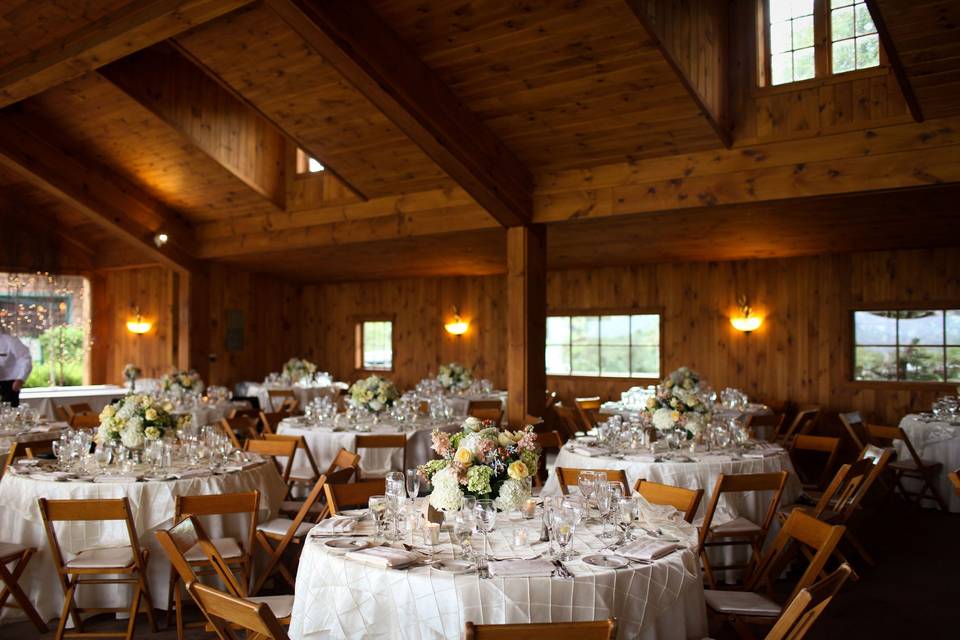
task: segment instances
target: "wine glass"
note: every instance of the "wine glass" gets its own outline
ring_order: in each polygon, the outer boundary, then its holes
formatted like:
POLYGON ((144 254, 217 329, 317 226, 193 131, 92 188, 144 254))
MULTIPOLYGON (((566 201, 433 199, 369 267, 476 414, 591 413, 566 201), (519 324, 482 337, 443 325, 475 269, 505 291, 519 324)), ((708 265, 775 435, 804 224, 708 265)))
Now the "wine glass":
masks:
POLYGON ((595 492, 598 510, 600 513, 602 528, 601 538, 608 538, 616 536, 607 532, 607 521, 610 510, 613 503, 613 494, 609 483, 602 483, 596 487, 595 492))
POLYGON ((627 540, 632 540, 632 526, 635 515, 636 503, 632 498, 621 498, 617 504, 620 521, 624 528, 624 538, 627 540))
POLYGON ((410 499, 418 498, 421 479, 418 469, 414 468, 412 469, 407 469, 405 477, 407 494, 410 499))
POLYGON ((472 513, 468 514, 464 512, 460 512, 455 517, 452 532, 452 540, 455 545, 459 546, 461 555, 464 559, 469 560, 472 554, 472 538, 475 524, 472 513))
POLYGON ((375 538, 378 539, 382 537, 384 532, 384 519, 387 508, 387 497, 384 495, 375 495, 368 498, 368 506, 373 516, 376 527, 376 533, 375 538))
POLYGON ((581 470, 578 475, 578 489, 581 495, 589 499, 592 495, 596 485, 596 478, 593 471, 585 470, 581 470))
POLYGON ((485 566, 488 556, 488 535, 493 529, 495 525, 497 515, 493 500, 487 499, 478 499, 476 505, 474 512, 476 515, 478 529, 483 533, 483 560, 485 566))
POLYGON ((466 514, 473 518, 474 511, 477 503, 477 499, 476 496, 470 495, 464 495, 462 499, 461 506, 461 511, 466 514))
POLYGON ((571 542, 575 527, 574 520, 574 515, 571 509, 562 508, 555 510, 552 522, 552 534, 559 547, 559 560, 561 561, 569 559, 567 548, 571 542))

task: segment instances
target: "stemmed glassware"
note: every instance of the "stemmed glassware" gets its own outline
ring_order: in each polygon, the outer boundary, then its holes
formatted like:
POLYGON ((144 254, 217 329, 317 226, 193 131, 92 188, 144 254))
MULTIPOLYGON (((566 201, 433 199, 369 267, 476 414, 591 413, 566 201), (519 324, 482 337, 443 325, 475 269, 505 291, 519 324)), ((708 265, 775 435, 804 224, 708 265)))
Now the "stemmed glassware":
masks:
POLYGON ((598 485, 595 491, 597 504, 601 519, 602 525, 602 529, 601 538, 609 538, 616 537, 616 533, 607 532, 607 524, 612 508, 615 503, 615 495, 613 489, 613 485, 618 483, 603 482, 598 485))
POLYGON ((406 491, 409 498, 414 499, 418 497, 420 488, 421 478, 419 471, 415 468, 407 469, 405 473, 406 491))
POLYGON ((452 541, 460 547, 461 556, 466 560, 470 560, 472 555, 472 540, 475 522, 472 512, 466 512, 462 511, 455 516, 452 532, 452 541))
POLYGON ((388 503, 386 495, 375 495, 368 498, 368 506, 373 516, 376 527, 376 533, 375 538, 380 539, 384 534, 384 522, 388 503))
POLYGON ((552 536, 559 546, 559 555, 558 559, 561 561, 569 559, 567 548, 570 546, 575 528, 575 515, 571 509, 565 508, 555 509, 552 520, 552 536))
POLYGON ((387 474, 385 480, 386 489, 385 491, 388 502, 388 512, 393 521, 393 529, 391 537, 388 539, 397 540, 400 538, 400 520, 403 516, 403 509, 406 499, 406 491, 404 473, 393 471, 387 474))
POLYGON ((637 507, 636 502, 631 498, 621 498, 618 502, 618 506, 620 521, 624 531, 624 539, 629 541, 633 539, 632 528, 633 522, 635 518, 635 512, 637 507))
POLYGON ((488 559, 488 535, 493 529, 495 525, 497 513, 492 499, 478 499, 474 511, 476 518, 477 527, 483 533, 483 547, 482 562, 485 567, 488 559))

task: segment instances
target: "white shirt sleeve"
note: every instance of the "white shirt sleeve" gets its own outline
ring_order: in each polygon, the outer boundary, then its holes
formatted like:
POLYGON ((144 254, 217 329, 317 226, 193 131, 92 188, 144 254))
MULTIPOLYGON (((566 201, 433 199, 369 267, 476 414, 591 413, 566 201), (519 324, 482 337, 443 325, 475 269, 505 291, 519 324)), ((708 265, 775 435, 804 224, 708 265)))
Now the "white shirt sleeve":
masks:
POLYGON ((21 340, 11 336, 9 341, 10 347, 10 352, 13 359, 13 364, 11 372, 11 380, 19 380, 26 381, 32 370, 32 358, 29 350, 21 340))

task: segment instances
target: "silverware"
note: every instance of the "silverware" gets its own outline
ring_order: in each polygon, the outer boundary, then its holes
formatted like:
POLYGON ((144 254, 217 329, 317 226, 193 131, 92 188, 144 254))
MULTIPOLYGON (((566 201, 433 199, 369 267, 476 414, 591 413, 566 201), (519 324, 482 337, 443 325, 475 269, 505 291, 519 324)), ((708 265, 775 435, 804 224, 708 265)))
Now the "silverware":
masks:
POLYGON ((571 579, 575 576, 566 568, 560 560, 552 560, 552 562, 556 568, 560 578, 571 579))

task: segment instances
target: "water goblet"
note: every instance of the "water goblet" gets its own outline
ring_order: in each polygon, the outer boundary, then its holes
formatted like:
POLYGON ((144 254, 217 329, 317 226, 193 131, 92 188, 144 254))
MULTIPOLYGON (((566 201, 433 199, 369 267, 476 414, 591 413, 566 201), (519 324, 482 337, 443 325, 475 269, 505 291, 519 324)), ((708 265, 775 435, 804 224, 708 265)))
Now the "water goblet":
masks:
POLYGON ((375 539, 379 539, 383 536, 384 530, 384 522, 387 509, 387 497, 384 495, 375 495, 368 498, 368 506, 373 516, 376 527, 375 539))
POLYGON ((473 518, 477 502, 477 498, 472 495, 464 495, 462 499, 461 506, 461 512, 468 514, 471 519, 473 518))
POLYGON ((419 490, 421 481, 421 477, 418 468, 406 469, 405 479, 406 483, 406 491, 409 498, 413 499, 419 497, 419 490))
POLYGON ((617 504, 620 522, 623 528, 625 540, 633 540, 632 527, 635 515, 636 503, 632 498, 621 498, 617 504))
POLYGON ((552 534, 559 547, 559 555, 558 559, 561 561, 569 559, 568 553, 567 549, 572 541, 575 525, 573 520, 574 516, 571 510, 562 508, 555 510, 552 520, 552 534))
POLYGON ((476 505, 474 512, 476 514, 477 526, 483 535, 483 555, 482 553, 483 564, 485 567, 488 557, 488 535, 494 528, 497 515, 493 500, 487 499, 478 499, 476 505))
POLYGON ((598 510, 599 511, 602 525, 602 530, 600 537, 605 539, 615 537, 615 533, 608 533, 607 526, 608 516, 613 503, 613 493, 609 484, 603 483, 597 487, 595 492, 598 510))
POLYGON ((475 524, 472 514, 467 514, 461 511, 455 517, 451 535, 452 542, 459 547, 461 557, 466 560, 470 560, 472 555, 472 540, 475 524))

